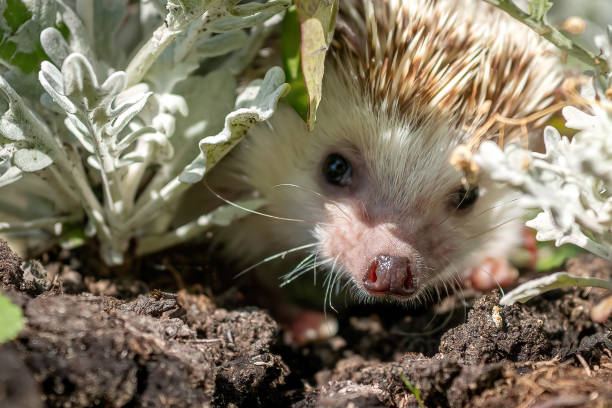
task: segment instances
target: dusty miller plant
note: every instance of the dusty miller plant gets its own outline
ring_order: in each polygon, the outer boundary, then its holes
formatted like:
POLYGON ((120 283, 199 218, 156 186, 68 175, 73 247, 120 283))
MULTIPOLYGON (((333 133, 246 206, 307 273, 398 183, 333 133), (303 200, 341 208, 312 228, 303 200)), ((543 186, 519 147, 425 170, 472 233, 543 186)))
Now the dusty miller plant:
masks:
MULTIPOLYGON (((607 34, 595 37, 595 42, 600 51, 597 55, 577 46, 558 31, 547 30, 546 12, 551 4, 545 1, 533 0, 529 2, 531 15, 517 11, 510 0, 488 1, 511 13, 548 38, 562 50, 591 66, 596 74, 588 85, 583 86, 575 100, 580 107, 567 106, 562 110, 566 127, 578 131, 572 137, 562 136, 556 128, 549 126, 544 130, 545 153, 530 151, 511 143, 503 151, 492 141, 482 143, 474 159, 480 170, 493 179, 506 184, 521 193, 518 204, 526 208, 535 208, 541 211, 525 224, 537 231, 536 239, 542 241, 554 241, 557 246, 570 243, 612 261, 612 101, 612 75, 607 67, 612 66, 612 26, 608 26, 607 34)), ((543 292, 565 286, 597 286, 612 290, 612 282, 594 278, 571 276, 563 271, 555 274, 523 284, 503 297, 500 303, 511 304, 517 301, 523 302, 543 292)), ((610 312, 610 304, 602 314, 602 320, 606 319, 610 312)), ((610 298, 603 303, 611 304, 610 298)))
MULTIPOLYGON (((61 237, 75 228, 98 240, 101 255, 108 264, 120 264, 132 240, 136 241, 136 254, 145 254, 187 240, 213 225, 224 225, 246 213, 223 206, 174 230, 169 227, 184 191, 200 180, 246 133, 251 126, 270 117, 279 98, 288 91, 282 70, 272 67, 263 78, 246 85, 236 99, 237 76, 250 62, 290 1, 244 2, 237 0, 141 0, 137 10, 125 0, 16 0, 0 3, 0 224, 0 234, 37 230, 61 237), (197 70, 208 73, 204 76, 193 73, 197 70)), ((240 203, 251 209, 261 204, 257 199, 240 203)))

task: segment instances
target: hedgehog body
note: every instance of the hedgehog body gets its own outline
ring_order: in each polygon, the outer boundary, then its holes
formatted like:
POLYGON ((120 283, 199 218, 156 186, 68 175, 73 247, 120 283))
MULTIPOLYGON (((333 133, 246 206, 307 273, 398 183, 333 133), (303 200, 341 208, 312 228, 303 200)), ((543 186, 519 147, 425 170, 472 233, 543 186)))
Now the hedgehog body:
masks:
MULTIPOLYGON (((513 199, 502 187, 486 179, 466 189, 461 183, 461 176, 449 163, 450 154, 459 143, 476 147, 483 139, 499 137, 499 127, 490 126, 485 134, 477 130, 496 113, 509 118, 523 117, 550 105, 561 80, 553 50, 528 29, 479 0, 342 0, 334 41, 326 62, 322 99, 314 132, 307 132, 304 122, 289 106, 280 105, 270 122, 257 126, 221 166, 220 171, 234 176, 232 183, 224 176, 224 182, 260 192, 267 200, 266 213, 303 222, 269 219, 252 214, 219 235, 229 253, 250 263, 282 250, 312 245, 309 266, 329 270, 329 287, 345 279, 357 297, 366 301, 382 298, 405 301, 417 298, 457 280, 461 272, 475 266, 487 256, 501 256, 520 240, 520 213, 513 204, 513 199)), ((506 139, 516 136, 521 129, 505 129, 506 139)))

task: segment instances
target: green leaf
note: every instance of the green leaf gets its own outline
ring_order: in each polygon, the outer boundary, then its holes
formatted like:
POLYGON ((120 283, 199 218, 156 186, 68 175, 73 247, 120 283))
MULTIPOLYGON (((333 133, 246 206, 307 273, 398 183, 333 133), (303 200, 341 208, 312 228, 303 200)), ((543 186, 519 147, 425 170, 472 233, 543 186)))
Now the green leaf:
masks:
POLYGON ((3 16, 6 22, 11 29, 13 35, 19 27, 32 17, 31 13, 29 11, 25 5, 19 0, 7 0, 6 7, 3 13, 3 16))
POLYGON ((316 119, 316 111, 321 99, 325 57, 333 36, 339 0, 295 0, 301 31, 300 45, 302 64, 302 70, 309 98, 307 124, 308 130, 313 130, 316 119))
POLYGON ((306 85, 301 66, 300 45, 300 32, 299 21, 296 8, 292 7, 287 12, 283 21, 282 27, 281 50, 283 66, 287 81, 291 87, 290 91, 285 99, 295 110, 306 123, 308 116, 308 106, 309 100, 306 85))
POLYGON ((536 265, 536 270, 540 272, 544 272, 561 267, 566 260, 584 252, 581 248, 570 244, 559 246, 561 247, 555 247, 549 242, 538 246, 538 257, 536 265))
POLYGON ((43 29, 51 24, 51 16, 55 17, 56 3, 49 0, 40 0, 25 2, 21 0, 9 0, 0 6, 0 58, 10 65, 18 67, 22 72, 27 74, 38 69, 41 61, 48 59, 40 43, 40 34, 43 29))
POLYGON ((10 299, 7 296, 0 294, 0 343, 4 343, 17 337, 23 326, 23 317, 21 309, 12 303, 10 299))
POLYGON ((85 243, 86 237, 84 229, 82 225, 77 223, 72 223, 68 224, 64 224, 62 229, 62 233, 60 239, 61 248, 71 250, 77 248, 81 246, 85 243))
POLYGON ((548 11, 554 4, 546 0, 529 0, 528 7, 529 13, 531 17, 535 20, 539 22, 544 22, 546 15, 548 11))
POLYGON ((402 381, 408 390, 414 395, 419 407, 423 408, 427 408, 423 401, 420 395, 420 391, 417 387, 413 385, 403 372, 400 372, 400 377, 402 381))
POLYGON ((282 46, 284 63, 292 86, 295 90, 289 95, 289 101, 299 114, 305 119, 308 130, 313 130, 316 119, 316 112, 321 99, 325 57, 333 37, 336 16, 338 11, 338 0, 295 0, 295 10, 287 13, 283 26, 283 37, 282 46))

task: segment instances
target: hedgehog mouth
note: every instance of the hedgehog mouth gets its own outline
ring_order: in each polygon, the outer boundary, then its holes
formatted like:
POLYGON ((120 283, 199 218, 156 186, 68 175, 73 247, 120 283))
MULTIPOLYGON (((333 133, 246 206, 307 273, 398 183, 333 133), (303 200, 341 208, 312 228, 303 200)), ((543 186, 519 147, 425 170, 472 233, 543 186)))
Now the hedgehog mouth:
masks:
POLYGON ((380 299, 390 299, 402 301, 406 301, 414 298, 418 292, 418 288, 414 288, 410 293, 402 295, 396 294, 390 294, 386 292, 378 291, 374 291, 366 289, 367 293, 376 297, 380 299))

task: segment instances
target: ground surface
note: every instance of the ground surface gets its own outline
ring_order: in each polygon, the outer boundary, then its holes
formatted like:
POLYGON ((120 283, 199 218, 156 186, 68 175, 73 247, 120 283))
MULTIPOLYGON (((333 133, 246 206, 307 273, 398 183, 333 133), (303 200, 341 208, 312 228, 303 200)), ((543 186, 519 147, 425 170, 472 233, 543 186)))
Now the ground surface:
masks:
MULTIPOLYGON (((51 253, 43 257, 47 274, 34 265, 26 266, 0 241, 0 290, 21 307, 28 322, 17 340, 0 346, 0 407, 107 407, 293 406, 300 407, 612 407, 612 338, 609 327, 591 322, 588 310, 603 296, 599 290, 562 290, 534 299, 526 305, 499 308, 504 322, 497 328, 491 315, 498 299, 497 293, 467 299, 468 307, 451 297, 435 308, 407 311, 392 307, 353 307, 340 311, 338 335, 327 340, 301 347, 285 342, 279 324, 264 310, 249 306, 249 287, 225 283, 219 266, 212 268, 190 248, 173 251, 126 267, 124 271, 107 272, 85 256, 78 262, 67 253, 51 253)), ((572 273, 610 278, 612 265, 587 255, 571 260, 565 268, 572 273)))

